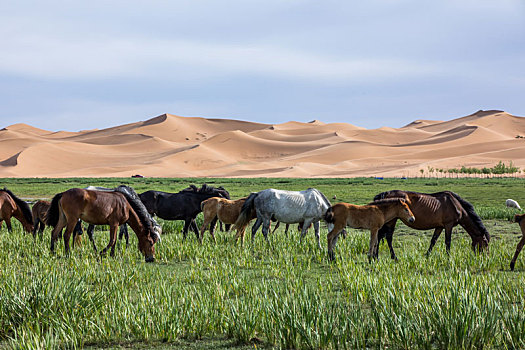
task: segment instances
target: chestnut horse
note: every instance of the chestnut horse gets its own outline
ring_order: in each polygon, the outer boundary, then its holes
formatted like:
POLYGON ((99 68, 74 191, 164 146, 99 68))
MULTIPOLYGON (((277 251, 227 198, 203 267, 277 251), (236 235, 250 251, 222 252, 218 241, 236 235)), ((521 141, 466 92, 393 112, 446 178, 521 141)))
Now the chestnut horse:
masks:
POLYGON ((154 244, 160 239, 160 235, 146 209, 133 189, 127 186, 120 186, 113 192, 100 191, 75 188, 56 195, 53 199, 47 215, 47 224, 54 227, 51 239, 51 252, 54 252, 55 243, 62 228, 67 227, 64 233, 65 253, 69 255, 69 239, 79 219, 94 225, 110 225, 110 240, 108 246, 101 251, 101 255, 105 254, 107 250, 111 248, 111 257, 114 253, 118 226, 126 223, 130 224, 138 239, 138 248, 144 254, 146 262, 154 262, 154 244))
MULTIPOLYGON (((451 191, 446 191, 430 194, 397 190, 393 190, 378 194, 373 198, 376 200, 387 198, 403 198, 409 201, 411 210, 416 217, 416 221, 412 223, 402 220, 408 227, 420 230, 434 229, 434 233, 426 255, 430 254, 443 229, 445 229, 445 241, 447 254, 450 250, 452 230, 458 224, 463 227, 471 237, 472 241, 472 249, 481 251, 489 246, 490 234, 484 226, 481 220, 470 203, 451 191)), ((393 219, 385 224, 379 232, 379 239, 386 238, 391 254, 391 259, 397 259, 392 246, 392 238, 397 219, 393 219)))
POLYGON ((514 221, 519 224, 522 234, 521 240, 519 242, 516 248, 516 250, 514 256, 511 261, 510 266, 510 268, 513 272, 515 265, 515 263, 520 252, 525 244, 525 220, 522 220, 525 218, 525 214, 518 214, 514 216, 514 221))
POLYGON ((33 231, 33 220, 30 207, 26 202, 22 200, 17 197, 8 189, 4 188, 5 189, 0 189, 0 227, 3 220, 5 220, 7 228, 10 233, 12 232, 11 217, 18 219, 21 223, 25 231, 29 233, 33 231))
MULTIPOLYGON (((202 243, 205 232, 209 225, 210 234, 215 242, 214 230, 217 220, 219 220, 225 224, 234 224, 238 218, 243 205, 246 201, 247 197, 236 200, 231 200, 218 197, 213 197, 203 201, 201 204, 201 209, 204 215, 204 219, 200 231, 199 240, 202 243)), ((240 237, 242 245, 244 241, 244 234, 246 226, 237 229, 236 240, 240 237)), ((255 210, 252 210, 250 220, 256 218, 255 210)))
POLYGON ((345 203, 339 203, 334 205, 326 212, 325 219, 331 229, 327 237, 329 258, 333 260, 335 256, 333 251, 339 235, 347 226, 358 229, 370 229, 370 246, 368 255, 369 259, 377 258, 378 252, 378 231, 385 223, 397 218, 410 222, 414 222, 415 218, 406 200, 397 198, 375 201, 366 205, 357 205, 345 203))

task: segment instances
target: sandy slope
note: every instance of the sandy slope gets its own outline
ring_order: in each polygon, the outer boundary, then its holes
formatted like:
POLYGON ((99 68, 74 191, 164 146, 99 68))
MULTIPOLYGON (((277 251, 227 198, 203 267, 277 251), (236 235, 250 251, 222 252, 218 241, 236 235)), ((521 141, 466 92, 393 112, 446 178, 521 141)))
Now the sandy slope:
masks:
POLYGON ((525 139, 516 136, 525 136, 525 118, 517 117, 501 111, 479 111, 471 115, 447 121, 418 120, 398 129, 384 127, 370 130, 345 123, 325 123, 316 120, 309 123, 289 122, 274 125, 224 119, 186 118, 167 114, 144 121, 117 126, 107 129, 72 132, 42 130, 25 124, 15 124, 0 130, 0 177, 71 177, 80 176, 97 177, 141 175, 165 177, 195 176, 232 177, 338 177, 361 176, 419 176, 419 169, 436 168, 451 168, 463 166, 492 166, 501 160, 512 162, 525 169, 525 139))

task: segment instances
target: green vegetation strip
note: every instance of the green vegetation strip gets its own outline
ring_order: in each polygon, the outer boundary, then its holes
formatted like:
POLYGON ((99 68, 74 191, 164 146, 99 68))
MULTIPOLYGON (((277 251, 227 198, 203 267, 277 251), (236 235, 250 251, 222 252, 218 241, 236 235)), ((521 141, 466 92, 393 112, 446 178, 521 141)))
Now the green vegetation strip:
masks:
MULTIPOLYGON (((129 249, 120 243, 115 258, 99 258, 87 241, 65 258, 61 242, 55 257, 49 254, 50 231, 46 229, 44 242, 25 235, 17 221, 10 235, 3 226, 0 236, 0 347, 23 348, 70 348, 129 347, 144 348, 178 346, 193 348, 231 347, 343 349, 387 347, 396 349, 417 348, 525 348, 524 282, 525 256, 518 260, 515 272, 510 272, 508 266, 519 237, 519 227, 507 220, 519 211, 503 208, 506 197, 522 201, 523 180, 519 179, 384 179, 45 179, 4 179, 2 183, 23 198, 48 198, 57 192, 90 184, 109 186, 126 183, 141 191, 148 189, 177 191, 194 182, 225 186, 235 198, 269 187, 297 190, 315 186, 335 200, 363 204, 368 202, 379 192, 395 188, 428 192, 453 190, 474 204, 492 235, 489 254, 477 255, 471 251, 468 235, 460 228, 454 230, 451 255, 446 256, 442 237, 430 257, 424 257, 432 232, 414 231, 399 223, 393 242, 400 261, 391 262, 386 244, 381 244, 379 262, 367 263, 369 232, 352 229, 347 239, 340 239, 336 248, 337 261, 331 264, 326 257, 326 239, 320 252, 311 231, 302 243, 295 228, 286 238, 281 227, 266 244, 260 232, 252 242, 249 233, 244 247, 235 244, 233 234, 219 233, 216 245, 206 236, 203 246, 192 236, 182 243, 179 223, 165 223, 166 234, 156 248, 157 263, 145 264, 137 249, 134 234, 129 249)), ((108 233, 99 227, 95 233, 98 247, 107 245, 108 233)), ((323 224, 322 237, 327 235, 323 224)))

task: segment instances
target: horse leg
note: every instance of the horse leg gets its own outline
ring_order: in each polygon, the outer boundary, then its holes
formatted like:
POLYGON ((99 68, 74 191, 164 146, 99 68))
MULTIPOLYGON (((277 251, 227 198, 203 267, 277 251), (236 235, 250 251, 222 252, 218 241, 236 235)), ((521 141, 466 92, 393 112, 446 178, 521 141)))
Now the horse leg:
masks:
MULTIPOLYGON (((200 231, 200 233, 199 240, 202 245, 204 235, 206 230, 207 229, 209 224, 213 219, 212 219, 207 215, 205 214, 204 216, 203 223, 201 226, 200 231)), ((211 232, 211 229, 210 230, 211 232)))
POLYGON ((40 221, 40 225, 39 232, 40 240, 43 240, 43 233, 45 229, 46 226, 44 222, 42 221, 40 221))
POLYGON ((514 256, 511 261, 510 266, 511 271, 513 271, 515 267, 515 263, 520 252, 525 244, 525 234, 524 234, 518 244, 516 248, 516 250, 514 256))
POLYGON ((39 218, 36 218, 34 223, 34 227, 32 233, 34 240, 36 240, 36 234, 38 229, 40 225, 40 222, 39 218))
POLYGON ((224 224, 224 227, 226 231, 226 233, 230 232, 232 225, 233 224, 224 224))
POLYGON ((305 236, 312 221, 311 219, 308 219, 304 221, 303 224, 301 231, 300 242, 302 242, 302 241, 305 236))
POLYGON ((12 233, 12 228, 11 221, 10 217, 6 217, 5 220, 7 228, 9 233, 12 233))
POLYGON ((64 243, 65 255, 68 256, 69 256, 69 241, 77 223, 73 221, 74 222, 70 222, 68 221, 63 235, 64 243))
POLYGON ((94 237, 94 231, 95 225, 91 224, 89 224, 87 230, 87 234, 89 239, 92 243, 93 248, 96 254, 98 251, 98 249, 97 249, 94 237))
POLYGON ((378 243, 378 230, 372 229, 371 230, 370 246, 369 250, 368 257, 370 263, 372 259, 377 258, 376 253, 376 251, 378 243))
POLYGON ((263 223, 262 230, 264 236, 267 242, 269 242, 268 237, 268 235, 271 223, 271 220, 267 219, 265 219, 263 223))
POLYGON ((51 236, 51 242, 50 249, 51 253, 54 253, 55 243, 57 241, 62 230, 67 223, 65 216, 63 214, 59 216, 59 219, 57 224, 53 229, 51 236))
POLYGON ((445 227, 445 237, 446 251, 449 256, 450 253, 451 241, 452 231, 453 227, 451 226, 447 227, 445 227))
POLYGON ((121 241, 124 236, 126 240, 126 248, 130 247, 129 246, 129 235, 128 228, 126 223, 125 223, 121 225, 119 229, 119 241, 121 241))
POLYGON ((223 224, 220 220, 219 223, 219 230, 222 232, 224 232, 224 229, 223 224))
POLYGON ((443 229, 442 227, 437 227, 439 228, 436 228, 432 237, 430 245, 427 251, 426 255, 429 256, 435 244, 441 233, 443 229))
POLYGON ((114 256, 116 240, 117 240, 117 236, 118 224, 112 224, 111 226, 110 224, 110 229, 109 233, 110 235, 110 239, 108 244, 100 253, 100 255, 105 255, 106 251, 111 248, 110 256, 114 256))
POLYGON ((385 237, 387 241, 388 246, 391 254, 391 259, 397 261, 398 259, 394 251, 393 246, 393 231, 390 231, 386 233, 385 237))
POLYGON ((196 236, 197 240, 199 240, 199 230, 194 217, 191 221, 190 223, 190 227, 194 232, 196 236))
MULTIPOLYGON (((273 229, 271 233, 273 235, 280 225, 280 221, 277 221, 277 222, 273 229)), ((286 233, 288 228, 288 224, 286 224, 286 228, 285 235, 286 233)))
POLYGON ((255 223, 252 227, 252 240, 253 242, 256 233, 260 226, 262 225, 263 221, 258 216, 255 223))
POLYGON ((82 223, 81 225, 81 220, 78 220, 73 230, 73 240, 72 244, 73 248, 74 248, 77 237, 78 236, 83 234, 82 223))
POLYGON ((186 238, 187 234, 192 219, 190 218, 185 220, 185 224, 183 228, 183 242, 186 238))
MULTIPOLYGON (((320 223, 321 222, 317 221, 313 223, 315 234, 316 236, 319 249, 321 249, 320 238, 320 223)), ((304 224, 303 227, 305 226, 304 224)))
POLYGON ((327 236, 328 254, 330 260, 335 260, 335 254, 333 250, 337 242, 337 241, 339 234, 342 229, 339 225, 334 225, 332 229, 328 234, 327 236))
MULTIPOLYGON (((210 233, 215 244, 216 240, 214 233, 215 227, 218 220, 218 218, 216 215, 215 218, 211 221, 210 226, 210 233)), ((219 221, 219 227, 221 231, 222 231, 221 225, 222 227, 222 223, 223 222, 219 221)))

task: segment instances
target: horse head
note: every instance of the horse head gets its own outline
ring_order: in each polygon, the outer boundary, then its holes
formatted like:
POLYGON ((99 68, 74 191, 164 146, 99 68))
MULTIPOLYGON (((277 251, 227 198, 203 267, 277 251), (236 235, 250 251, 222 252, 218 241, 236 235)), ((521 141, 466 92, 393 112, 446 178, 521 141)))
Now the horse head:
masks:
POLYGON ((411 210, 409 206, 409 201, 408 201, 404 199, 400 199, 399 202, 401 204, 401 208, 399 214, 400 218, 409 222, 409 223, 413 223, 415 221, 415 217, 411 210))

